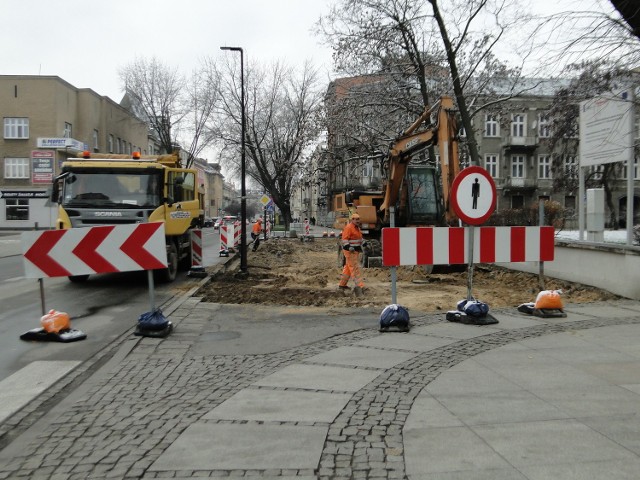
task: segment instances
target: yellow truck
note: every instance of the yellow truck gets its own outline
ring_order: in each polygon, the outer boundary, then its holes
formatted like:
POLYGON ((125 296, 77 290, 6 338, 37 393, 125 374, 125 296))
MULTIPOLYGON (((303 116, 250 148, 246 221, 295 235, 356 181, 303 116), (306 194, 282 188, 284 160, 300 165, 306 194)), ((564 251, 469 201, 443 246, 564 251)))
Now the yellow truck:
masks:
MULTIPOLYGON (((179 268, 188 269, 191 264, 191 230, 202 227, 204 220, 204 195, 197 182, 197 170, 182 168, 180 158, 177 154, 154 156, 143 156, 136 152, 132 155, 100 154, 85 152, 82 158, 71 158, 62 163, 60 175, 53 182, 52 201, 59 204, 55 228, 60 229, 163 221, 165 226, 168 268, 157 272, 158 280, 167 282, 174 281, 179 268)), ((73 282, 86 281, 88 274, 69 277, 73 282)))

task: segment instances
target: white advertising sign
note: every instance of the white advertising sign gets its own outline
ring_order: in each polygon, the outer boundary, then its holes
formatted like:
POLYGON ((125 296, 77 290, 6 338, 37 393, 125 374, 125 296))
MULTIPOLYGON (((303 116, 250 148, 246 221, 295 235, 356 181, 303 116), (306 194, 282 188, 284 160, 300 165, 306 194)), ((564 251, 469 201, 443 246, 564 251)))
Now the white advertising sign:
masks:
POLYGON ((626 162, 630 157, 630 151, 633 147, 633 138, 634 130, 632 110, 633 106, 629 92, 624 91, 616 94, 597 97, 580 103, 580 166, 582 167, 617 162, 626 162))

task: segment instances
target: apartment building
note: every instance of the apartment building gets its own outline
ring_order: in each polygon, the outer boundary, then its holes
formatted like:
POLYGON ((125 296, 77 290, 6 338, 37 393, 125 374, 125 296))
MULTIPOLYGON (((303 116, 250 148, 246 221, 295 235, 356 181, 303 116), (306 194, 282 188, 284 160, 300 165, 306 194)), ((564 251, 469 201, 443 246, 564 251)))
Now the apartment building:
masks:
POLYGON ((3 122, 3 134, 0 140, 0 229, 31 229, 37 224, 40 229, 54 226, 56 212, 48 200, 48 191, 64 160, 79 155, 86 149, 92 152, 130 154, 136 150, 145 154, 154 150, 147 125, 111 99, 86 88, 76 88, 58 76, 0 75, 0 112, 3 122))

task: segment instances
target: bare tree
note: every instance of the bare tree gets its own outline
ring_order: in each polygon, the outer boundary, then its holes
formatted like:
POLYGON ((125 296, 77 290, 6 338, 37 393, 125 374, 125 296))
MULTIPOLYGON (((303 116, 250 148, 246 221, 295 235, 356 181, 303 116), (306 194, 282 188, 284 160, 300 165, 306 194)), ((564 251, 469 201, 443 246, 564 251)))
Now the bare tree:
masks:
POLYGON ((535 25, 528 42, 532 53, 539 61, 538 68, 551 74, 555 72, 566 73, 566 69, 582 63, 595 61, 608 64, 611 68, 626 69, 635 69, 640 61, 640 47, 637 25, 640 19, 636 0, 586 0, 581 2, 579 8, 572 10, 568 9, 551 15, 531 16, 530 23, 535 25))
MULTIPOLYGON (((291 207, 290 200, 294 181, 301 170, 319 134, 319 120, 318 115, 321 104, 321 97, 318 87, 318 76, 316 70, 307 62, 299 73, 279 62, 267 68, 252 65, 245 71, 246 109, 246 173, 256 183, 263 187, 283 214, 286 225, 291 222, 291 207)), ((237 166, 240 162, 241 132, 240 89, 237 60, 233 59, 224 66, 221 87, 222 102, 218 112, 220 121, 211 133, 221 144, 223 155, 237 166)))
POLYGON ((213 145, 216 139, 208 135, 215 120, 214 114, 220 101, 220 83, 219 72, 215 64, 209 59, 205 59, 200 67, 192 72, 191 76, 185 83, 184 98, 186 102, 185 106, 187 113, 179 124, 175 136, 190 145, 185 150, 189 153, 186 164, 187 168, 193 163, 194 159, 199 157, 203 150, 213 145))
POLYGON ((157 136, 163 153, 172 153, 177 142, 173 128, 182 120, 185 114, 181 98, 184 86, 184 80, 177 67, 172 68, 162 63, 156 56, 149 59, 138 58, 131 63, 120 69, 119 74, 126 94, 130 97, 134 111, 148 123, 157 136))
POLYGON ((633 35, 640 39, 640 11, 636 0, 610 0, 611 3, 623 18, 629 27, 633 35))
POLYGON ((388 126, 397 125, 399 117, 406 123, 408 118, 415 118, 427 107, 434 103, 440 95, 454 93, 462 119, 462 125, 467 133, 468 149, 472 162, 479 162, 472 117, 489 103, 510 98, 518 93, 519 68, 510 68, 494 54, 494 50, 502 42, 506 41, 506 32, 518 24, 519 16, 515 3, 508 0, 456 0, 448 2, 445 10, 435 0, 342 0, 318 23, 318 30, 333 47, 338 68, 351 73, 358 70, 387 77, 387 86, 383 89, 376 85, 379 95, 370 97, 368 107, 377 99, 376 107, 380 110, 387 109, 388 126), (496 77, 501 80, 500 85, 495 84, 496 77), (492 98, 494 93, 501 98, 492 98))

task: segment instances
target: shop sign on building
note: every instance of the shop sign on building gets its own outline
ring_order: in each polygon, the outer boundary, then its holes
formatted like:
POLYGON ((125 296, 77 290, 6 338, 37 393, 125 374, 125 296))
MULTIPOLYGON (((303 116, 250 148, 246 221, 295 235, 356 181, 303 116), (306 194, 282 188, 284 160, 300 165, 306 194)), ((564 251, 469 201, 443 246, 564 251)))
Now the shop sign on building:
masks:
POLYGON ((27 191, 23 190, 0 190, 0 198, 5 199, 20 199, 27 198, 25 199, 36 198, 49 198, 49 192, 45 190, 31 190, 27 191))
POLYGON ((31 152, 31 162, 32 184, 51 184, 53 180, 55 152, 51 150, 35 150, 31 152))
POLYGON ((38 148, 66 149, 79 152, 86 150, 86 147, 84 143, 79 141, 72 138, 53 138, 39 137, 37 140, 37 144, 38 148))

